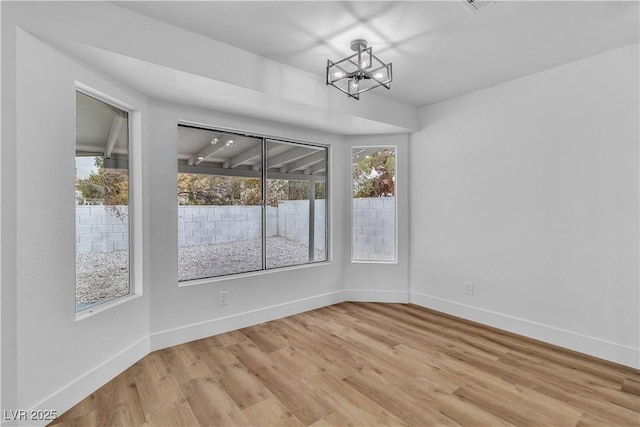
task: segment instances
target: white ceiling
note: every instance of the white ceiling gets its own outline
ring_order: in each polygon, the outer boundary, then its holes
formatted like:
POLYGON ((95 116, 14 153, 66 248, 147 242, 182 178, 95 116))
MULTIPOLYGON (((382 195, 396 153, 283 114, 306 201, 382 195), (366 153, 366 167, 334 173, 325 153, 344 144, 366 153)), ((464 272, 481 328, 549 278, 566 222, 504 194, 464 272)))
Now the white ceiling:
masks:
POLYGON ((364 1, 349 2, 315 1, 258 2, 238 1, 148 1, 116 2, 119 6, 271 59, 324 77, 327 59, 338 60, 350 54, 349 42, 357 38, 367 39, 375 54, 384 61, 393 63, 394 79, 390 92, 383 88, 374 89, 377 94, 413 106, 424 106, 633 43, 639 40, 639 4, 635 1, 535 1, 498 1, 473 13, 461 0, 396 2, 364 1))

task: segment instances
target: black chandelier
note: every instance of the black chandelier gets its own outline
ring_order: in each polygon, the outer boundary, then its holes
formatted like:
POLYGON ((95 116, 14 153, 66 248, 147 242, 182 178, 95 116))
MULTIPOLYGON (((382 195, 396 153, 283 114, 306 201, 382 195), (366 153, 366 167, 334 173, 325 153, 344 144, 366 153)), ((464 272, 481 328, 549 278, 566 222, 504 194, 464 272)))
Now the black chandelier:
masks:
POLYGON ((367 41, 362 39, 357 39, 351 42, 351 49, 356 53, 335 63, 330 60, 327 61, 326 77, 327 85, 331 85, 353 98, 359 100, 359 95, 362 93, 380 86, 390 89, 390 84, 392 80, 392 63, 385 64, 372 53, 372 48, 367 46, 367 41))

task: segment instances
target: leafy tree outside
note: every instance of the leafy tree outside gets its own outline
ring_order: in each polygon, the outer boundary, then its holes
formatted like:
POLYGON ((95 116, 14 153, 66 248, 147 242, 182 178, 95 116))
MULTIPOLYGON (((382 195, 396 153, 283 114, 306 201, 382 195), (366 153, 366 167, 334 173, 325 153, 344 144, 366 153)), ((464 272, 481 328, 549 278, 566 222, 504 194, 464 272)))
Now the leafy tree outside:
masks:
MULTIPOLYGON (((186 173, 179 173, 178 178, 178 205, 228 206, 237 205, 245 206, 260 205, 262 201, 262 195, 261 180, 257 178, 248 178, 186 173)), ((104 159, 100 156, 95 156, 94 168, 86 178, 76 178, 76 204, 98 204, 107 206, 116 216, 121 217, 126 214, 121 207, 128 204, 128 171, 124 169, 113 169, 104 167, 104 159)), ((308 200, 309 181, 270 179, 267 182, 267 204, 275 208, 281 200, 308 200)), ((325 197, 325 185, 316 185, 315 199, 321 199, 325 197)))
MULTIPOLYGON (((261 180, 257 178, 250 178, 215 176, 211 175, 180 173, 178 177, 178 199, 180 205, 214 205, 218 206, 231 205, 239 205, 246 206, 262 204, 262 195, 261 180)), ((293 200, 308 200, 309 181, 305 181, 274 179, 267 179, 267 206, 276 207, 280 201, 293 200)), ((325 197, 324 186, 316 186, 315 198, 320 199, 325 197)))
POLYGON ((392 148, 384 148, 373 154, 365 157, 354 163, 353 168, 353 198, 359 198, 386 197, 391 197, 395 196, 395 150, 392 148))
POLYGON ((128 205, 128 170, 124 169, 104 168, 104 159, 101 155, 94 158, 94 169, 87 178, 76 178, 76 204, 80 205, 91 204, 96 204, 105 205, 110 212, 122 220, 126 215, 126 210, 122 207, 128 205))

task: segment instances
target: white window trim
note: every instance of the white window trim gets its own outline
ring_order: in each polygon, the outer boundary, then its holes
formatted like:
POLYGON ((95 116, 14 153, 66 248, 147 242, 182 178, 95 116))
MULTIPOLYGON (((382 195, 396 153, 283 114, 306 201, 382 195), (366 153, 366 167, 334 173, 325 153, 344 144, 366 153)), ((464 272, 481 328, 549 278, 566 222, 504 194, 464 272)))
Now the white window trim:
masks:
MULTIPOLYGON (((263 133, 207 124, 185 120, 178 120, 176 125, 214 131, 233 133, 263 139, 262 143, 265 144, 269 141, 292 144, 311 146, 326 149, 326 162, 327 172, 325 176, 325 255, 326 259, 321 261, 314 261, 301 264, 271 268, 265 268, 258 270, 235 273, 217 276, 198 278, 180 281, 176 278, 177 287, 184 287, 237 279, 304 268, 315 267, 330 264, 333 260, 333 239, 331 227, 332 222, 331 195, 331 179, 329 171, 333 170, 332 157, 332 149, 331 145, 325 143, 294 138, 278 136, 263 133)), ((176 243, 176 252, 179 246, 176 243)))
POLYGON ((129 294, 122 296, 75 313, 76 322, 82 320, 139 297, 143 295, 143 237, 142 192, 142 114, 140 109, 83 83, 75 81, 75 90, 127 112, 129 119, 129 152, 128 156, 129 192, 128 214, 129 232, 129 294))
POLYGON ((398 172, 398 145, 381 145, 375 144, 373 145, 355 145, 350 147, 350 186, 349 190, 350 204, 350 256, 352 264, 398 264, 398 249, 399 245, 398 224, 398 172), (394 215, 394 260, 360 260, 354 259, 354 246, 353 231, 355 226, 353 216, 354 208, 353 185, 354 176, 353 171, 353 150, 360 148, 376 148, 380 149, 387 148, 393 148, 395 156, 394 185, 395 192, 394 215))

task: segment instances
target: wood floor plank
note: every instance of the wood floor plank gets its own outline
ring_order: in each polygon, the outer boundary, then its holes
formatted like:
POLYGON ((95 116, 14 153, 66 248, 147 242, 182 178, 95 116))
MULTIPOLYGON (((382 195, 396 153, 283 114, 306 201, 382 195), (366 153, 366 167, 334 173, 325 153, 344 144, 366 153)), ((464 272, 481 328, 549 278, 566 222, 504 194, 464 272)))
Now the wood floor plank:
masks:
POLYGON ((252 343, 260 348, 264 352, 268 353, 288 347, 288 341, 280 335, 276 334, 266 325, 257 325, 257 326, 246 328, 240 330, 252 343))
POLYGON ((62 426, 209 426, 220 425, 275 426, 326 425, 443 426, 579 426, 583 427, 640 426, 640 371, 410 304, 349 303, 335 305, 153 352, 59 417, 52 424, 62 426))
POLYGON ((630 378, 625 378, 623 381, 622 388, 621 386, 621 391, 638 396, 640 396, 640 382, 630 378))
POLYGON ((184 392, 188 402, 201 426, 223 426, 250 425, 250 421, 246 417, 216 380, 209 378, 196 378, 181 386, 184 392))
POLYGON ((399 418, 386 409, 378 405, 372 400, 358 390, 354 388, 345 381, 334 376, 327 372, 322 372, 315 375, 313 383, 314 389, 323 394, 332 404, 334 411, 326 420, 336 419, 339 416, 352 421, 341 424, 342 425, 354 424, 353 420, 357 420, 359 425, 407 425, 399 418))
POLYGON ((170 366, 170 370, 175 378, 180 384, 188 382, 194 379, 212 377, 212 372, 200 358, 196 358, 194 351, 190 346, 176 346, 158 351, 158 354, 167 366, 170 366))
POLYGON ((447 390, 441 389, 438 383, 435 383, 424 377, 419 377, 401 387, 402 390, 413 396, 418 396, 424 403, 435 408, 446 417, 461 425, 471 425, 479 427, 484 426, 488 427, 507 426, 514 426, 505 420, 485 411, 469 402, 455 397, 447 390))
POLYGON ((133 374, 134 370, 127 370, 121 375, 109 382, 105 387, 105 393, 96 394, 94 398, 95 412, 96 420, 104 420, 105 424, 112 426, 122 426, 141 425, 146 423, 144 411, 142 406, 133 374))
POLYGON ((263 353, 257 346, 243 344, 230 347, 230 349, 238 359, 244 365, 258 377, 266 388, 272 393, 301 421, 306 424, 312 424, 330 413, 331 409, 326 403, 314 396, 308 386, 288 370, 286 366, 274 364, 267 354, 263 353))
POLYGON ((135 379, 145 417, 150 425, 163 426, 179 425, 184 426, 197 426, 199 423, 187 401, 182 389, 171 372, 163 364, 160 356, 157 352, 150 355, 137 364, 140 368, 136 373, 135 379))
POLYGON ((616 383, 612 384, 598 376, 593 376, 577 371, 561 376, 554 372, 554 367, 546 362, 542 365, 534 363, 527 358, 513 359, 508 355, 500 359, 500 363, 508 367, 514 367, 505 373, 502 378, 508 377, 510 380, 537 390, 556 399, 566 401, 577 407, 586 410, 592 410, 600 406, 605 410, 612 407, 611 404, 636 412, 640 411, 640 398, 618 388, 616 383), (599 401, 607 401, 607 405, 601 405, 599 401))
POLYGON ((393 387, 384 376, 376 372, 367 370, 364 370, 343 380, 370 399, 393 414, 409 425, 416 425, 457 426, 457 423, 424 404, 407 393, 398 388, 393 387))
POLYGON ((95 411, 91 411, 77 415, 64 414, 66 416, 58 418, 55 422, 56 427, 94 427, 98 426, 96 419, 96 415, 95 411))
POLYGON ((407 313, 415 319, 423 319, 429 323, 451 331, 451 335, 479 336, 487 340, 511 348, 511 351, 519 351, 523 354, 535 354, 542 359, 548 359, 572 369, 578 369, 604 377, 612 376, 618 380, 626 376, 633 377, 639 375, 638 370, 586 355, 574 352, 568 352, 564 349, 526 337, 517 335, 501 330, 430 310, 411 304, 399 304, 393 307, 389 304, 364 303, 364 306, 388 315, 393 318, 401 315, 395 312, 407 313))
POLYGON ((272 396, 266 387, 252 374, 245 368, 235 364, 234 366, 226 370, 220 381, 220 385, 224 388, 240 409, 252 406, 259 402, 272 396))
POLYGON ((454 395, 474 404, 483 410, 516 425, 523 426, 562 425, 575 425, 581 417, 582 413, 561 402, 555 402, 551 399, 522 388, 503 386, 484 387, 477 384, 468 384, 455 391, 454 395), (519 403, 524 401, 528 404, 523 406, 519 403))
POLYGON ((308 359, 310 363, 333 374, 339 378, 343 378, 349 375, 353 372, 363 368, 367 364, 361 357, 355 356, 342 347, 343 343, 339 337, 330 334, 314 326, 306 327, 295 319, 282 319, 278 323, 279 327, 290 336, 295 339, 293 343, 293 347, 308 359))
POLYGON ((293 415, 279 400, 274 398, 275 399, 265 399, 243 410, 244 413, 252 426, 304 426, 304 424, 293 415))

